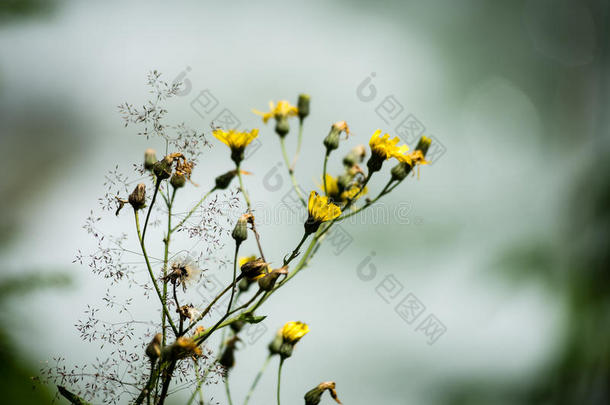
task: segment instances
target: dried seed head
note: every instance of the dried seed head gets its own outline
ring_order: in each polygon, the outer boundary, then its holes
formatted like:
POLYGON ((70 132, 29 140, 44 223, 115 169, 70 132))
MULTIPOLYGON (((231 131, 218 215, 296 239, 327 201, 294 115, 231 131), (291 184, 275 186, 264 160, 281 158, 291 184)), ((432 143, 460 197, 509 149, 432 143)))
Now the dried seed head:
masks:
POLYGON ((139 183, 135 188, 128 198, 129 203, 131 204, 135 211, 144 208, 146 204, 146 187, 144 183, 139 183))
POLYGON ((337 394, 335 389, 336 385, 332 380, 327 382, 323 382, 305 394, 304 398, 305 400, 305 405, 317 405, 320 403, 322 394, 326 390, 328 390, 332 398, 339 404, 341 404, 340 400, 338 399, 337 394))

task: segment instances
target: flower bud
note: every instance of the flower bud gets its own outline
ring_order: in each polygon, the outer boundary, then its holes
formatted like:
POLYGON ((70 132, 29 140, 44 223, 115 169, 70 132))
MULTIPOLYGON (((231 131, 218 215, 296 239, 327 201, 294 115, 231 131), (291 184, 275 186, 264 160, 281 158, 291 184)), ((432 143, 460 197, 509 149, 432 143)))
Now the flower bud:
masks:
POLYGON ((164 180, 169 178, 171 174, 171 166, 172 160, 165 158, 156 162, 153 166, 153 172, 158 180, 164 180))
POLYGON ((146 200, 145 196, 146 192, 146 188, 145 184, 141 183, 135 187, 133 192, 128 196, 128 202, 133 206, 134 210, 138 210, 144 208, 146 204, 146 200))
POLYGON ((247 231, 248 231, 247 227, 248 219, 251 214, 243 214, 238 220, 236 224, 232 233, 232 236, 238 245, 247 239, 247 231))
POLYGON ((219 360, 219 364, 220 364, 228 370, 232 368, 235 364, 235 356, 236 342, 241 339, 236 335, 227 342, 226 347, 221 356, 219 360))
POLYGON ((150 149, 146 149, 144 156, 144 168, 149 171, 150 171, 154 168, 153 167, 157 160, 156 154, 154 149, 148 148, 150 149))
POLYGON ((306 94, 299 94, 298 101, 297 100, 298 115, 301 122, 309 115, 310 111, 310 96, 306 94))
POLYGON ((284 137, 288 134, 289 130, 290 130, 288 120, 286 116, 278 116, 280 117, 276 117, 276 125, 275 130, 278 135, 283 138, 284 137))
POLYGON ((157 333, 148 345, 145 351, 146 354, 150 360, 152 362, 156 361, 159 357, 161 353, 162 334, 158 333, 157 333))
POLYGON ((427 153, 428 150, 431 143, 431 139, 429 137, 423 136, 422 136, 418 142, 418 143, 415 149, 417 150, 421 150, 424 157, 427 153))
POLYGON ((276 282, 280 275, 288 273, 287 265, 279 269, 275 269, 268 273, 264 276, 258 279, 258 284, 261 290, 266 291, 271 291, 274 287, 276 282))
POLYGON ((318 386, 306 393, 304 397, 305 401, 305 405, 317 405, 321 402, 321 397, 325 390, 329 391, 332 398, 339 404, 341 404, 340 400, 338 399, 337 394, 335 389, 336 385, 334 381, 329 381, 318 384, 318 386))
POLYGON ((358 145, 353 148, 350 151, 343 159, 343 163, 346 167, 350 168, 353 166, 362 162, 366 154, 366 149, 364 145, 358 145))
POLYGON ((282 345, 283 341, 282 333, 282 329, 280 328, 273 339, 268 346, 271 355, 275 355, 280 353, 280 349, 282 345))
POLYGON ((339 145, 340 136, 342 132, 349 134, 349 128, 345 121, 340 121, 333 124, 329 133, 325 139, 324 139, 323 143, 327 150, 327 153, 329 153, 333 150, 337 149, 339 145))
POLYGON ((233 179, 237 174, 236 170, 231 170, 215 178, 215 188, 219 190, 222 190, 227 188, 230 184, 233 179))
POLYGON ((399 162, 398 164, 391 169, 391 172, 392 180, 398 181, 402 181, 411 172, 412 168, 412 166, 408 164, 403 162, 399 162))
POLYGON ((252 282, 247 279, 243 278, 238 284, 238 287, 241 292, 246 292, 249 288, 252 283, 252 282))
POLYGON ((186 178, 184 174, 175 172, 170 179, 170 183, 174 189, 176 189, 184 187, 186 180, 186 178))

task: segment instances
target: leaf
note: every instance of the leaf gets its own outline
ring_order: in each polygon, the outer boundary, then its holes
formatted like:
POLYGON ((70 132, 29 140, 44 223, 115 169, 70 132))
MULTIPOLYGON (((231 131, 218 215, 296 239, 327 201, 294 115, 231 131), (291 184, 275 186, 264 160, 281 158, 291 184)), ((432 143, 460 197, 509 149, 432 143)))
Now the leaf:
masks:
POLYGON ((246 313, 241 314, 238 320, 251 324, 255 324, 260 322, 264 320, 267 316, 256 316, 249 312, 244 312, 246 313))

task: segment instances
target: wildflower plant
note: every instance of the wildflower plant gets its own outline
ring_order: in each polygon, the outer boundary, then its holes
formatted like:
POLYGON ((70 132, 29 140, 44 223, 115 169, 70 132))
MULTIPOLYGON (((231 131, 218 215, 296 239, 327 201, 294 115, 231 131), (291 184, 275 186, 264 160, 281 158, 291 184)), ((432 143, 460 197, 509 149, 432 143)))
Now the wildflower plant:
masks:
MULTIPOLYGON (((307 218, 293 248, 288 246, 279 268, 273 268, 264 251, 265 236, 258 231, 249 192, 244 179, 244 151, 259 134, 259 128, 243 131, 232 128, 214 128, 211 134, 230 149, 225 170, 206 179, 197 169, 200 156, 209 144, 204 133, 188 129, 184 124, 166 125, 164 102, 178 92, 179 87, 163 82, 156 71, 148 77, 155 99, 139 109, 127 103, 119 107, 126 123, 144 126, 140 134, 150 138, 158 136, 166 146, 162 155, 150 148, 145 150, 143 164, 134 164, 135 182, 116 168, 107 175, 108 192, 99 202, 103 209, 132 230, 117 237, 109 237, 100 231, 98 225, 102 218, 92 214, 84 228, 98 241, 98 251, 88 256, 79 252, 76 261, 89 266, 114 284, 125 281, 140 288, 159 313, 151 320, 122 322, 123 328, 99 321, 97 308, 88 308, 87 319, 77 325, 84 339, 115 345, 108 361, 100 360, 92 369, 76 367, 70 370, 59 359, 42 374, 59 384, 59 394, 73 401, 100 400, 105 403, 164 404, 168 396, 186 387, 192 391, 188 404, 192 404, 198 394, 202 403, 206 385, 218 379, 224 381, 229 403, 233 403, 228 382, 230 370, 235 367, 242 327, 265 319, 265 303, 307 266, 319 267, 312 259, 331 228, 348 217, 358 214, 398 187, 416 167, 424 164, 431 139, 423 136, 412 153, 394 137, 375 130, 369 142, 370 156, 364 170, 361 166, 367 154, 366 146, 356 145, 342 159, 344 171, 336 176, 327 173, 327 162, 352 133, 345 120, 332 124, 328 135, 320 137, 321 155, 320 191, 311 190, 308 197, 301 194, 295 172, 305 122, 310 113, 310 96, 300 95, 295 106, 284 100, 271 104, 268 112, 253 111, 266 123, 273 119, 288 171, 307 218), (191 290, 210 281, 212 269, 232 273, 230 282, 203 306, 193 305, 191 290), (185 187, 204 189, 199 200, 188 202, 188 211, 177 212, 176 205, 185 187), (297 119, 299 128, 296 152, 291 163, 284 140, 290 133, 289 119, 297 119), (243 198, 245 210, 233 219, 215 205, 221 199, 236 207, 243 198), (178 244, 180 233, 203 247, 199 253, 178 244), (246 256, 239 250, 249 237, 254 237, 258 252, 246 256), (383 185, 373 198, 360 198, 379 187, 370 182, 377 177, 383 185), (161 247, 149 234, 151 227, 163 233, 161 247), (233 246, 232 257, 222 258, 219 252, 227 244, 233 246), (222 335, 220 348, 210 348, 210 338, 222 335), (380 170, 390 159, 395 165, 385 174, 380 170), (130 240, 135 241, 136 251, 126 248, 130 240), (134 254, 139 260, 130 262, 126 253, 134 254), (146 328, 135 328, 141 322, 146 328), (239 184, 233 192, 229 187, 239 184)), ((249 402, 266 367, 274 357, 278 356, 277 404, 281 398, 280 382, 283 363, 295 354, 295 347, 311 330, 305 322, 289 321, 281 328, 269 345, 267 359, 253 381, 244 403, 249 402)), ((320 384, 305 394, 305 404, 317 404, 325 390, 339 403, 333 381, 320 384)), ((107 307, 129 315, 134 302, 133 297, 122 303, 108 291, 105 300, 107 307)))

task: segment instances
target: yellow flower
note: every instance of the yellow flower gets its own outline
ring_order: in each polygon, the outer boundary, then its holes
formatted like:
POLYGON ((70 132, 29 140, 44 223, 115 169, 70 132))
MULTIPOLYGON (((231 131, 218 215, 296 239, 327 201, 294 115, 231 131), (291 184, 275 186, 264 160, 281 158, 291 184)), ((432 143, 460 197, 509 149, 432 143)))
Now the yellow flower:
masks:
POLYGON ((300 322, 296 322, 292 321, 286 323, 281 330, 283 341, 294 345, 297 342, 305 335, 309 332, 309 328, 307 324, 300 322))
MULTIPOLYGON (((338 182, 336 178, 331 175, 327 173, 325 177, 326 177, 326 194, 335 200, 339 193, 339 191, 338 182)), ((322 182, 319 186, 320 190, 324 191, 324 178, 322 178, 322 182)))
POLYGON ((372 136, 369 142, 370 147, 373 154, 382 159, 386 160, 392 157, 398 158, 401 155, 408 151, 408 146, 405 145, 397 146, 397 144, 400 140, 397 136, 391 139, 389 134, 385 134, 381 136, 382 131, 378 128, 372 136))
POLYGON ((231 158, 239 168, 240 163, 244 158, 244 151, 246 146, 254 139, 258 136, 258 129, 253 129, 249 132, 240 132, 233 129, 226 131, 221 129, 217 129, 213 131, 215 137, 230 147, 231 151, 231 158))
POLYGON ((328 197, 324 196, 320 196, 317 192, 313 191, 310 194, 308 202, 308 212, 310 220, 314 222, 321 223, 327 221, 332 220, 338 217, 341 213, 341 209, 336 205, 328 201, 328 197))
POLYGON ((262 116, 263 122, 266 123, 272 118, 279 119, 298 115, 298 108, 291 105, 288 101, 284 100, 279 100, 276 106, 273 101, 269 101, 269 112, 263 112, 256 110, 252 110, 256 114, 262 116))
POLYGON ((239 267, 243 266, 244 264, 257 259, 257 256, 253 255, 245 257, 240 257, 238 263, 239 263, 239 267))
POLYGON ((232 151, 240 149, 242 150, 254 139, 258 136, 259 130, 255 128, 248 132, 240 132, 234 129, 227 130, 217 129, 212 132, 216 138, 230 147, 232 151))

